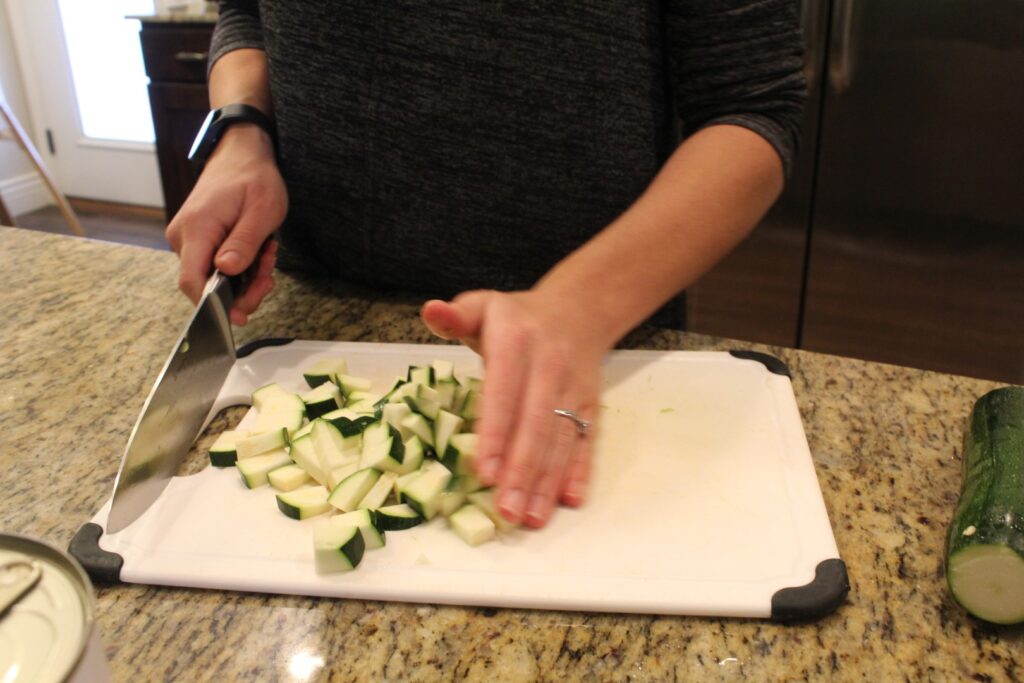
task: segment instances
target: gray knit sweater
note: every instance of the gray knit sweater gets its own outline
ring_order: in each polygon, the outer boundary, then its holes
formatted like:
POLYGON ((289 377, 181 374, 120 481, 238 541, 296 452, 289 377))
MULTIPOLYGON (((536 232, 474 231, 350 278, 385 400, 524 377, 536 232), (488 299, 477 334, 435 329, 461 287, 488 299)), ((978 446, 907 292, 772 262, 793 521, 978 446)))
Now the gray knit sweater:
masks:
POLYGON ((641 194, 682 135, 712 124, 732 123, 757 131, 775 147, 788 170, 794 156, 804 95, 796 0, 434 0, 335 0, 223 0, 213 42, 210 63, 234 48, 257 47, 267 51, 279 139, 280 166, 289 190, 290 208, 282 233, 282 266, 322 271, 370 285, 444 296, 476 287, 527 288, 555 263, 617 217, 641 194))

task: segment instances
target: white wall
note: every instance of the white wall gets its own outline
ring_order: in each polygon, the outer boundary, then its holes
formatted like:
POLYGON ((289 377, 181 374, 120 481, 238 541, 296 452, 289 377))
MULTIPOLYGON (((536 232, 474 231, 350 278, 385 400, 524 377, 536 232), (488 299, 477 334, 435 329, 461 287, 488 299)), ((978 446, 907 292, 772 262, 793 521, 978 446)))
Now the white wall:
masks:
MULTIPOLYGON (((16 216, 49 203, 50 199, 27 157, 12 139, 0 140, 0 191, 9 210, 16 216)), ((28 133, 34 137, 25 93, 17 59, 14 49, 10 23, 5 5, 0 2, 0 93, 28 133)))

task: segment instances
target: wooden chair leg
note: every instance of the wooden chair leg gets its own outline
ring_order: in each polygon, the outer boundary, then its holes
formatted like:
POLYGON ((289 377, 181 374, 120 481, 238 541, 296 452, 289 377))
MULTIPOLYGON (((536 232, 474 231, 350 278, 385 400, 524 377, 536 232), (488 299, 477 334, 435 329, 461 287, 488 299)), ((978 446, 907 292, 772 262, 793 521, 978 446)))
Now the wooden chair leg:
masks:
POLYGON ((0 113, 13 134, 14 139, 28 156, 37 170, 54 199, 65 220, 75 234, 82 237, 86 236, 84 229, 70 204, 57 187, 54 180, 47 170, 38 152, 14 115, 5 102, 0 101, 0 113))

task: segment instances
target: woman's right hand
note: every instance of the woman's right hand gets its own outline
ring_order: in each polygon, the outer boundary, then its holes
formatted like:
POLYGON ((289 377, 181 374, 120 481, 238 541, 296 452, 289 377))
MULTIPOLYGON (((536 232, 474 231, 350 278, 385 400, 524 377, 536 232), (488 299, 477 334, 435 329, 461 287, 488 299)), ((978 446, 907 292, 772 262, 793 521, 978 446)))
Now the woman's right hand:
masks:
POLYGON ((243 292, 237 294, 231 313, 232 323, 243 326, 273 286, 272 272, 276 256, 277 243, 269 238, 283 222, 288 206, 287 190, 276 164, 272 141, 265 131, 252 124, 236 124, 228 129, 211 155, 194 188, 166 230, 166 239, 180 258, 179 289, 196 303, 214 266, 226 275, 239 275, 259 258, 258 266, 243 292))

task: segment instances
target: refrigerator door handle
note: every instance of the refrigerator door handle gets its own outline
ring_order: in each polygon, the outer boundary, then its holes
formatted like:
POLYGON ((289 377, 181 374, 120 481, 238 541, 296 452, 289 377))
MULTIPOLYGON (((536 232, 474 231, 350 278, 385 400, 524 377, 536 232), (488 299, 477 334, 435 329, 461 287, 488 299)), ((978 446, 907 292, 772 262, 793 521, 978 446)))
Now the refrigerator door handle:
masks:
POLYGON ((852 82, 854 70, 854 48, 853 44, 855 0, 835 0, 832 27, 832 37, 829 58, 829 79, 832 90, 837 94, 841 94, 848 90, 852 82))
POLYGON ((828 0, 801 0, 800 9, 800 21, 805 50, 803 71, 806 82, 810 86, 817 83, 819 76, 822 49, 824 42, 823 28, 821 22, 821 13, 828 0))

